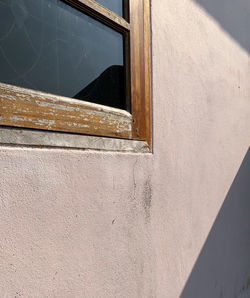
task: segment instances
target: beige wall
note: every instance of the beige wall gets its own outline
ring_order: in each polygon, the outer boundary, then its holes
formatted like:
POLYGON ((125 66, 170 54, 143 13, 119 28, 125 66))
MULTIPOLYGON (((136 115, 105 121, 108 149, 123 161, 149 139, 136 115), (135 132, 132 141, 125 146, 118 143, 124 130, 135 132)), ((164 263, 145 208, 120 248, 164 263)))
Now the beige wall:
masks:
MULTIPOLYGON (((0 297, 113 297, 136 298, 143 297, 173 298, 178 297, 187 298, 246 297, 250 281, 250 244, 249 240, 250 214, 248 177, 250 176, 248 152, 250 137, 250 67, 249 60, 250 38, 241 17, 234 19, 235 28, 225 26, 228 12, 233 13, 231 5, 234 1, 224 1, 221 18, 205 5, 205 1, 194 2, 190 0, 152 0, 153 98, 154 154, 129 154, 92 152, 73 150, 25 148, 6 146, 0 148, 0 212, 0 297), (245 37, 244 42, 237 35, 237 27, 245 37)), ((238 4, 244 15, 250 8, 246 1, 241 0, 238 4)), ((216 13, 216 1, 212 1, 214 8, 216 13)))

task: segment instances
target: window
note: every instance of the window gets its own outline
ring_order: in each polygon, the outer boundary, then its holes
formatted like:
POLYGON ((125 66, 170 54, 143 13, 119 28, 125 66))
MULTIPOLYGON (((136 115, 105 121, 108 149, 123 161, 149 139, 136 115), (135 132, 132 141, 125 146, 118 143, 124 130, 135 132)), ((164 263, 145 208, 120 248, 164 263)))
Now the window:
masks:
POLYGON ((150 36, 149 13, 149 0, 47 0, 0 0, 0 126, 27 128, 125 139, 146 141, 149 147, 151 146, 150 79, 150 36))

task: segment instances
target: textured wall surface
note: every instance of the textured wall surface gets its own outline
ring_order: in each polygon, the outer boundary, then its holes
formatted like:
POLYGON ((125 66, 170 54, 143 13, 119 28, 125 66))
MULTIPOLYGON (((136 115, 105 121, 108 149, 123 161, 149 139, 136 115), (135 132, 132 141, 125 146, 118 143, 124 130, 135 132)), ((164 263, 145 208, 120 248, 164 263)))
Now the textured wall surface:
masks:
MULTIPOLYGON (((7 146, 0 148, 0 296, 5 298, 24 297, 70 297, 178 298, 214 298, 249 297, 250 279, 250 202, 250 157, 248 152, 250 137, 250 62, 249 58, 250 40, 246 23, 239 16, 229 27, 227 17, 233 15, 233 0, 223 1, 223 9, 216 9, 217 1, 165 0, 152 0, 153 97, 154 154, 127 154, 74 150, 24 148, 7 146)), ((238 2, 237 15, 249 13, 250 5, 244 0, 238 2)))
MULTIPOLYGON (((154 171, 153 180, 152 221, 153 239, 155 251, 156 285, 156 297, 207 298, 217 298, 246 297, 250 281, 250 243, 249 239, 250 225, 250 187, 246 167, 250 173, 249 157, 246 157, 250 142, 250 66, 249 54, 235 38, 235 31, 244 32, 250 50, 250 39, 246 25, 240 17, 234 20, 234 35, 220 23, 234 14, 234 1, 199 1, 153 0, 152 10, 153 28, 154 136, 155 151, 153 165, 154 171), (211 14, 212 9, 218 13, 218 8, 223 3, 220 19, 211 14), (233 181, 239 171, 241 182, 233 181), (209 11, 205 7, 204 3, 209 3, 209 11), (242 163, 243 171, 239 170, 242 163)), ((235 13, 243 15, 250 10, 249 1, 239 1, 235 13)))

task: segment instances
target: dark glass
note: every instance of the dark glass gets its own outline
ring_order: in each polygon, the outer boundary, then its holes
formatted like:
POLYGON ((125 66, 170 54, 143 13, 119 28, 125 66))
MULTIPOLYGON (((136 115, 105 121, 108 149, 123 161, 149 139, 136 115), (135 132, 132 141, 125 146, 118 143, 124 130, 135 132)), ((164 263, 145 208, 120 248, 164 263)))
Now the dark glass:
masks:
POLYGON ((123 0, 97 0, 95 1, 101 4, 110 10, 111 10, 117 14, 121 16, 123 16, 123 0))
POLYGON ((125 109, 125 89, 123 51, 123 35, 111 29, 59 0, 0 0, 0 81, 6 83, 60 95, 89 101, 119 108, 125 109))

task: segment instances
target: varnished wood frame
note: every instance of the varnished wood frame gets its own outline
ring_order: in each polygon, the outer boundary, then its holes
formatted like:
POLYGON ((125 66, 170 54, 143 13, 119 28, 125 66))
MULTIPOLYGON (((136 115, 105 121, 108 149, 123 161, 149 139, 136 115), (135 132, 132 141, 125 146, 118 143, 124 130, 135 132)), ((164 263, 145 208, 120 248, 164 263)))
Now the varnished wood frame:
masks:
POLYGON ((129 6, 130 16, 125 16, 127 20, 124 19, 112 12, 93 0, 63 0, 66 2, 125 35, 125 48, 127 52, 125 61, 129 67, 130 71, 127 75, 128 80, 130 76, 131 98, 131 114, 124 111, 86 102, 53 95, 42 92, 31 90, 0 83, 0 125, 56 131, 129 139, 133 139, 146 141, 150 149, 152 144, 151 127, 151 68, 150 45, 150 0, 129 0, 129 6))
POLYGON ((150 9, 150 0, 130 0, 130 24, 131 28, 130 37, 131 71, 131 108, 133 120, 132 131, 132 135, 134 139, 145 140, 151 149, 152 141, 151 107, 151 54, 150 9))

